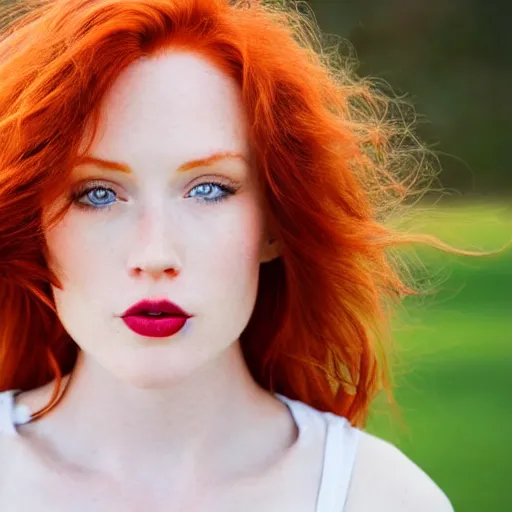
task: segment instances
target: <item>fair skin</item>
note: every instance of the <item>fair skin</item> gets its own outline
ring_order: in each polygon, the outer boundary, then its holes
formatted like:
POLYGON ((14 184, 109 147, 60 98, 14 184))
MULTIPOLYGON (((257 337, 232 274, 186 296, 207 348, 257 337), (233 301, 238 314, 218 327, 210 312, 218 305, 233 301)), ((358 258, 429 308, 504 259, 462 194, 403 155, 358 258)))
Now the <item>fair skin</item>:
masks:
MULTIPOLYGON (((136 62, 122 74, 105 100, 100 134, 88 154, 95 159, 74 168, 68 191, 82 194, 60 222, 46 231, 50 262, 61 278, 62 288, 53 290, 59 319, 82 350, 69 391, 62 403, 42 420, 18 428, 21 435, 13 439, 0 438, 0 460, 10 460, 12 466, 0 465, 0 510, 186 511, 313 511, 322 468, 322 445, 312 467, 301 464, 295 449, 298 429, 287 407, 255 383, 247 370, 238 340, 251 315, 256 297, 259 266, 278 256, 278 246, 267 241, 274 236, 265 217, 260 188, 253 171, 245 117, 238 86, 206 60, 191 53, 170 52, 163 56, 136 62), (194 315, 183 330, 168 339, 147 339, 129 330, 118 315, 142 298, 167 298, 194 315), (114 171, 99 160, 122 163, 126 171, 114 171), (100 187, 83 194, 83 183, 100 187), (229 157, 198 163, 214 154, 229 157), (234 186, 234 194, 226 193, 222 186, 234 186), (207 203, 221 195, 225 200, 207 203)), ((440 490, 423 473, 395 449, 368 435, 362 437, 347 507, 348 512, 409 510, 442 512, 451 510, 440 490)), ((46 403, 52 393, 50 385, 24 394, 18 400, 34 410, 46 403)))

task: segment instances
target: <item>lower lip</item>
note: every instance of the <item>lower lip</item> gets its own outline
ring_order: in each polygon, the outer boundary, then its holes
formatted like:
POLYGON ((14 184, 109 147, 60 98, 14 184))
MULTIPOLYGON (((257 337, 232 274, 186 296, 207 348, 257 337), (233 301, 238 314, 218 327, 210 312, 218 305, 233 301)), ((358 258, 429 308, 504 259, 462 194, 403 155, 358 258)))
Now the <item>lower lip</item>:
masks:
POLYGON ((141 315, 132 315, 130 316, 123 317, 123 320, 130 329, 136 333, 142 336, 160 338, 172 336, 181 330, 185 324, 188 318, 187 317, 179 316, 152 317, 141 315))

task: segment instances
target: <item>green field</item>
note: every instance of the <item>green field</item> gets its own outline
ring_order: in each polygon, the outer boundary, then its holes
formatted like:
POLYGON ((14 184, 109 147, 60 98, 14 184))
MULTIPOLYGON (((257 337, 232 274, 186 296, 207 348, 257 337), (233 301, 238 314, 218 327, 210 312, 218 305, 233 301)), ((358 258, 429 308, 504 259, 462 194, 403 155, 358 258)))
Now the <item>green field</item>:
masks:
MULTIPOLYGON (((419 254, 434 274, 442 269, 443 283, 435 296, 409 302, 407 311, 396 324, 395 335, 400 361, 396 368, 397 396, 404 426, 377 401, 369 426, 369 430, 395 443, 439 484, 450 498, 457 512, 512 512, 512 492, 510 480, 512 473, 512 248, 500 254, 481 258, 440 255, 435 251, 422 249, 419 254)), ((421 217, 415 220, 418 229, 440 236, 444 240, 461 248, 475 250, 489 250, 503 247, 512 237, 512 207, 494 204, 485 206, 461 206, 437 210, 434 218, 421 217)))

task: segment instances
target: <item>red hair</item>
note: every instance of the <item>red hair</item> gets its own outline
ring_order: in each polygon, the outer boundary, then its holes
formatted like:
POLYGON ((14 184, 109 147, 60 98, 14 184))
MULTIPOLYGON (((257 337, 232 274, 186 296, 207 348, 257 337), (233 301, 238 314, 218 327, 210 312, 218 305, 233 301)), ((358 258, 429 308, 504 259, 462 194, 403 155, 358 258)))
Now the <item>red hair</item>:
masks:
MULTIPOLYGON (((405 285, 388 250, 413 238, 393 232, 383 224, 389 214, 427 182, 432 174, 423 163, 427 153, 416 141, 399 115, 399 103, 379 92, 370 82, 355 77, 351 64, 319 50, 313 22, 294 11, 257 2, 228 2, 224 0, 43 0, 10 21, 0 42, 0 317, 0 389, 32 389, 72 371, 78 349, 56 316, 50 285, 59 283, 47 266, 40 212, 71 170, 87 125, 97 129, 102 99, 122 70, 138 59, 178 46, 199 52, 212 60, 239 83, 249 122, 256 171, 263 179, 268 207, 276 222, 283 256, 262 267, 256 308, 240 340, 252 376, 264 388, 344 416, 357 425, 364 424, 372 398, 383 388, 389 389, 387 360, 390 317, 387 306, 414 292, 405 285)), ((56 403, 56 394, 46 410, 56 403)))

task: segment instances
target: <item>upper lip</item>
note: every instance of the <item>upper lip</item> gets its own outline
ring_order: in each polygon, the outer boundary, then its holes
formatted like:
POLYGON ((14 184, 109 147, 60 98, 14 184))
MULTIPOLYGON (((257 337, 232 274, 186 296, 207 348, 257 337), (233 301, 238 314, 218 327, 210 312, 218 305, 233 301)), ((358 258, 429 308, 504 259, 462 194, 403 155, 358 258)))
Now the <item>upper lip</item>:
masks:
POLYGON ((156 313, 160 312, 175 316, 181 316, 188 317, 192 316, 178 306, 168 300, 164 299, 156 300, 146 299, 138 302, 126 310, 122 315, 123 317, 148 312, 156 313))

